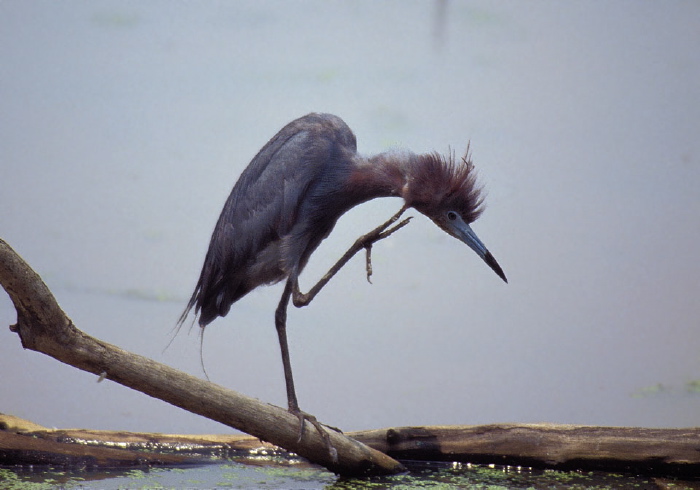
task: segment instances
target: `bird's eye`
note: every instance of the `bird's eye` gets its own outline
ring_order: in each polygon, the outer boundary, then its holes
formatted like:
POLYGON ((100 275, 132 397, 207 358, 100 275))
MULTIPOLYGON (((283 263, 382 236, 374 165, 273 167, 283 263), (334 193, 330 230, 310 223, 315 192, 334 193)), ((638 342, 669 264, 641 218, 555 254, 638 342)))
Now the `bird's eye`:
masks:
POLYGON ((456 220, 458 216, 456 212, 452 211, 449 211, 447 214, 447 218, 451 221, 452 221, 456 220))

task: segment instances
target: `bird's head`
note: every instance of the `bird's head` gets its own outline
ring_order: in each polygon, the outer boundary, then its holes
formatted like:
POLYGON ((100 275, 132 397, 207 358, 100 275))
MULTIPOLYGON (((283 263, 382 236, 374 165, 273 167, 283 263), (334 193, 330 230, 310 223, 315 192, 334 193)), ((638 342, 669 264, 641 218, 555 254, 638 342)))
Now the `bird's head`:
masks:
POLYGON ((403 193, 406 203, 428 217, 445 232, 463 242, 482 258, 497 275, 507 282, 507 278, 496 260, 481 241, 470 226, 480 215, 483 209, 483 200, 482 189, 477 185, 474 167, 468 152, 457 162, 453 152, 447 157, 436 153, 417 155, 411 165, 412 171, 403 193))

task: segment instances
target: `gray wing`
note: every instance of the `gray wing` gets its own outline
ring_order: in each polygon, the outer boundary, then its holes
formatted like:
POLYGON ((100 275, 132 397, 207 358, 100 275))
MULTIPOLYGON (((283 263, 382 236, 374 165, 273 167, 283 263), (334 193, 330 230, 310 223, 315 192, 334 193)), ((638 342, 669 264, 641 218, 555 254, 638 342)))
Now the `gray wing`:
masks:
POLYGON ((205 326, 219 316, 225 316, 233 303, 259 285, 273 283, 284 279, 289 273, 287 266, 291 258, 285 256, 281 241, 290 232, 297 222, 302 205, 310 190, 323 175, 339 145, 350 144, 354 152, 354 135, 340 119, 334 116, 311 114, 289 123, 263 147, 240 176, 225 204, 213 233, 197 286, 179 322, 183 322, 192 307, 199 314, 199 326, 205 326))

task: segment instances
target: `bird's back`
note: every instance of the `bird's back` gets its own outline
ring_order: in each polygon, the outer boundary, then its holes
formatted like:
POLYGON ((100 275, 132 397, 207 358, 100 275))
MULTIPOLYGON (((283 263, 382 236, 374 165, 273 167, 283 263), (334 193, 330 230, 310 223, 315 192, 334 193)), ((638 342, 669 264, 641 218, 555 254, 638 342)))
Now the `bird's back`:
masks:
POLYGON ((340 118, 326 114, 309 114, 290 123, 277 133, 259 152, 240 176, 224 206, 211 238, 210 244, 196 288, 180 321, 184 320, 191 309, 198 313, 200 326, 205 326, 219 316, 225 316, 233 303, 258 286, 277 282, 287 277, 293 268, 302 269, 311 253, 325 237, 343 210, 320 213, 325 196, 336 192, 350 170, 349 165, 356 151, 355 135, 340 118))

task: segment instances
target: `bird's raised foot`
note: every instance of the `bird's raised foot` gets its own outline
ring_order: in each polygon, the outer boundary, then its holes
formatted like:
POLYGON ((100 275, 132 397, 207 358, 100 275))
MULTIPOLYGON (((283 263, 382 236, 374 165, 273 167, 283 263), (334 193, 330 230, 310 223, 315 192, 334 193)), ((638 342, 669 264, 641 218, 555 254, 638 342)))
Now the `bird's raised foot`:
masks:
POLYGON ((366 274, 367 280, 370 284, 372 283, 371 278, 373 272, 371 258, 372 244, 389 236, 408 224, 412 217, 406 218, 397 224, 392 226, 405 210, 405 206, 386 222, 358 239, 358 243, 362 245, 366 252, 366 274))
MULTIPOLYGON (((328 433, 322 424, 312 415, 298 409, 294 410, 290 409, 290 413, 296 415, 299 420, 299 434, 297 442, 301 442, 305 428, 305 421, 308 421, 316 429, 323 440, 333 463, 338 463, 338 452, 332 444, 328 433)), ((337 432, 342 433, 339 429, 329 426, 324 426, 337 432)))
POLYGON ((326 274, 306 294, 300 291, 298 281, 298 274, 292 276, 288 279, 292 285, 291 295, 292 303, 297 307, 302 307, 308 305, 316 295, 341 268, 358 252, 365 248, 367 254, 366 261, 367 280, 371 283, 372 268, 371 259, 371 248, 374 243, 389 236, 409 223, 411 217, 407 218, 396 224, 401 215, 405 212, 408 206, 404 205, 401 209, 388 220, 368 233, 358 238, 346 252, 326 274))

